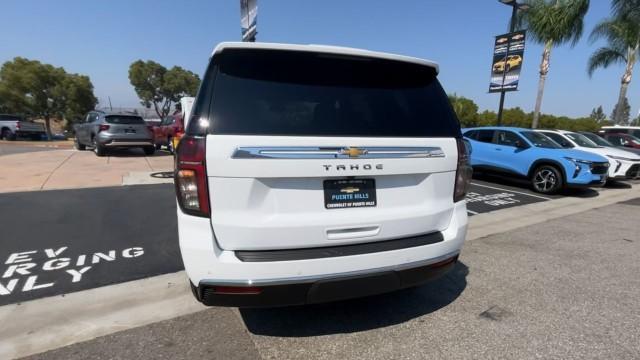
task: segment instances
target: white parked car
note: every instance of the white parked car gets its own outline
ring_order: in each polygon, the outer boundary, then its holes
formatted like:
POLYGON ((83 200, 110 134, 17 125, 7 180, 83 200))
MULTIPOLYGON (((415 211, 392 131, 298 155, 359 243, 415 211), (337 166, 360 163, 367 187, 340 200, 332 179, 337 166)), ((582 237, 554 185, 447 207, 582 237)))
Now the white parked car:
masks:
POLYGON ((573 148, 600 155, 607 158, 610 164, 608 173, 609 179, 635 179, 640 178, 640 156, 631 152, 610 146, 604 146, 596 142, 583 134, 564 130, 536 130, 549 137, 559 144, 564 148, 573 148))
POLYGON ((178 205, 179 242, 185 268, 197 299, 207 305, 240 306, 275 306, 314 303, 371 295, 421 284, 454 268, 466 235, 467 215, 464 197, 472 174, 459 125, 437 77, 438 66, 432 62, 410 57, 340 47, 257 43, 222 43, 215 48, 195 102, 188 127, 177 151, 175 180, 178 205))

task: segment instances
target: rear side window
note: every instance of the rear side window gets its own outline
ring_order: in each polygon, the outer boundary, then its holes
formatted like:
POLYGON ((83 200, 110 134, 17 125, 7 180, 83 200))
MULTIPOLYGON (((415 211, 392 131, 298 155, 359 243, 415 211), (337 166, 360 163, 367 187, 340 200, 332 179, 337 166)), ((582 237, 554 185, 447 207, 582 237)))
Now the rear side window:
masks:
POLYGON ((22 121, 23 119, 21 117, 12 115, 4 115, 0 114, 0 121, 22 121))
POLYGON ((460 128, 446 95, 439 83, 433 68, 416 64, 376 59, 292 51, 272 50, 239 49, 224 52, 214 58, 215 80, 213 87, 209 132, 215 134, 229 134, 307 136, 406 137, 460 137, 460 128))
POLYGON ((476 138, 477 141, 488 143, 492 143, 494 137, 495 131, 496 130, 479 130, 477 135, 476 138))
POLYGON ((540 132, 554 141, 559 144, 564 148, 573 148, 574 146, 561 135, 555 133, 547 132, 540 132))
POLYGON ((116 116, 112 115, 110 116, 106 116, 105 119, 107 123, 114 124, 138 125, 139 124, 143 125, 145 124, 144 120, 140 117, 136 116, 122 116, 120 115, 116 116))

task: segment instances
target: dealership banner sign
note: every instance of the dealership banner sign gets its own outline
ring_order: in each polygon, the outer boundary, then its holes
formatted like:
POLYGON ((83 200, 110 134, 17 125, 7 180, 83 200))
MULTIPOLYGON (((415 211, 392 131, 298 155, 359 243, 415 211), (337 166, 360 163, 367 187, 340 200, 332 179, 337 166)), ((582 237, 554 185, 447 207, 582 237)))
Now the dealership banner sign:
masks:
POLYGON ((255 41, 255 36, 257 33, 256 27, 257 25, 257 0, 240 0, 241 10, 241 21, 242 41, 255 41))
POLYGON ((518 31, 511 33, 500 35, 495 38, 495 42, 491 72, 491 79, 489 91, 490 92, 517 91, 519 79, 524 57, 526 31, 518 31))

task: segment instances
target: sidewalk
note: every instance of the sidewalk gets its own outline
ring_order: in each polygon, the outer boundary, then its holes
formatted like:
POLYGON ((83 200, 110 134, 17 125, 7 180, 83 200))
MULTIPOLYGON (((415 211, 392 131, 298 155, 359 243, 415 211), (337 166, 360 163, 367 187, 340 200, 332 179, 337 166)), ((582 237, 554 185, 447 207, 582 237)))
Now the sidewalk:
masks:
MULTIPOLYGON (((0 192, 12 192, 75 188, 118 186, 123 185, 124 179, 129 177, 133 172, 139 178, 141 173, 146 175, 156 172, 173 171, 173 157, 163 152, 158 152, 155 156, 148 157, 136 152, 124 152, 113 156, 97 157, 93 152, 72 150, 53 150, 49 151, 33 152, 7 155, 0 157, 0 192)), ((166 182, 168 179, 157 179, 150 182, 166 182)), ((125 184, 133 184, 130 180, 125 184)))
POLYGON ((39 147, 55 148, 64 149, 70 149, 74 148, 74 142, 71 140, 42 141, 28 141, 18 140, 12 141, 0 140, 0 145, 5 146, 16 146, 39 147))

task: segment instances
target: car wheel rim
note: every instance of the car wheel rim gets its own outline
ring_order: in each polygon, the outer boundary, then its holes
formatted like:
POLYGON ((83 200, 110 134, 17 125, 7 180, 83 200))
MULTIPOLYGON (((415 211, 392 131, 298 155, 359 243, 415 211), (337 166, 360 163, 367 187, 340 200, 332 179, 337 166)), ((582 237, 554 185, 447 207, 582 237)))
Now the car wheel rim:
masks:
POLYGON ((534 186, 537 190, 544 191, 548 191, 552 189, 556 186, 557 182, 557 178, 555 173, 547 168, 536 173, 534 180, 534 186))

